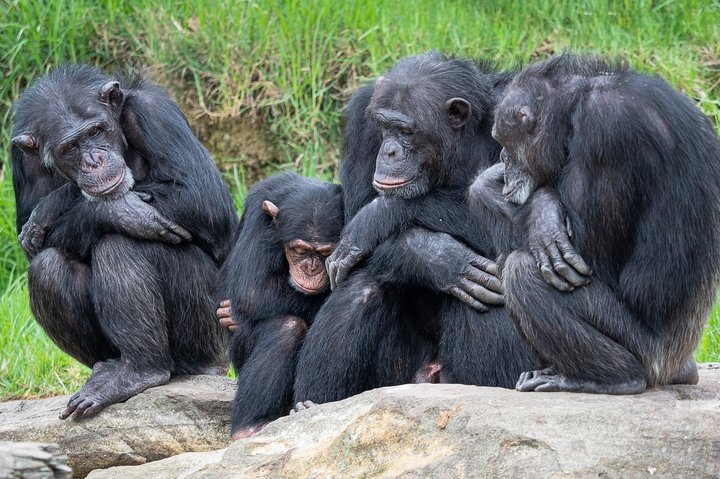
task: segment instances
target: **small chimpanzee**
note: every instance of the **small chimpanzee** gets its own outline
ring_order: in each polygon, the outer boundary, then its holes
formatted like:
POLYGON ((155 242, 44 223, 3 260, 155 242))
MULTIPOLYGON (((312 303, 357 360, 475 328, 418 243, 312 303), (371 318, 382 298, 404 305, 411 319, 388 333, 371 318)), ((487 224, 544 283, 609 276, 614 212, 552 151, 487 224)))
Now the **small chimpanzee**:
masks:
MULTIPOLYGON (((510 253, 502 275, 510 317, 541 361, 541 369, 522 373, 516 387, 521 391, 567 391, 633 395, 657 384, 698 381, 695 365, 689 358, 697 344, 717 290, 720 268, 717 246, 720 241, 720 143, 708 119, 685 97, 659 78, 635 73, 618 64, 567 53, 528 67, 514 78, 495 114, 494 137, 503 145, 504 187, 501 194, 510 202, 529 209, 530 222, 541 222, 563 235, 569 226, 571 242, 552 241, 510 253), (586 262, 576 260, 567 252, 570 244, 586 262)), ((496 205, 487 186, 493 173, 485 173, 470 193, 477 201, 496 205)))
POLYGON ((20 97, 15 108, 12 156, 19 236, 30 261, 28 276, 31 308, 38 322, 60 348, 94 370, 88 381, 70 400, 60 418, 93 414, 113 403, 123 401, 149 387, 166 382, 171 375, 219 371, 225 367, 223 332, 215 320, 212 292, 219 267, 232 246, 232 234, 238 221, 230 196, 211 157, 195 137, 180 110, 161 89, 138 78, 115 79, 88 65, 65 65, 36 80, 20 97))
POLYGON ((307 178, 291 173, 285 173, 260 181, 249 191, 237 241, 221 271, 221 297, 231 301, 222 303, 218 313, 225 325, 234 330, 230 340, 230 356, 238 376, 238 387, 233 407, 232 432, 234 439, 248 437, 290 409, 297 351, 317 311, 329 292, 329 283, 325 267, 325 259, 335 247, 343 227, 343 202, 341 186, 307 178))
POLYGON ((440 381, 512 387, 521 371, 537 366, 528 347, 523 343, 505 314, 495 263, 481 256, 496 256, 482 220, 469 213, 465 199, 466 190, 476 173, 497 161, 501 147, 491 138, 492 111, 512 75, 495 71, 489 66, 430 53, 401 60, 389 73, 355 93, 348 106, 341 177, 345 195, 346 229, 339 250, 327 263, 333 281, 341 281, 320 310, 299 354, 295 386, 295 401, 301 410, 304 401, 323 402, 341 399, 370 388, 410 382, 414 374, 424 363, 441 367, 440 381), (357 222, 352 218, 366 205, 357 222), (378 241, 363 244, 368 237, 378 241))

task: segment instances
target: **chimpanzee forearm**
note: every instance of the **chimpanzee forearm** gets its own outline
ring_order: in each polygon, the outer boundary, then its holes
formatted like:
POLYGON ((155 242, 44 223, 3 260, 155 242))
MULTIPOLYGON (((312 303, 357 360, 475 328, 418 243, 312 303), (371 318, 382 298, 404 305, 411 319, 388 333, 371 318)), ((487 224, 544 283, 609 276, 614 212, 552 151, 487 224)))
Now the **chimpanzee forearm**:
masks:
POLYGON ((557 193, 553 188, 543 187, 534 191, 522 209, 519 220, 527 234, 525 239, 527 247, 535 259, 545 280, 560 291, 572 291, 575 287, 584 286, 590 283, 590 276, 592 271, 575 249, 571 242, 573 234, 570 221, 557 193))
POLYGON ((154 241, 161 241, 173 244, 192 240, 191 234, 182 227, 162 215, 148 202, 153 198, 145 193, 131 191, 119 198, 91 200, 81 197, 76 203, 48 233, 48 245, 76 253, 81 257, 86 257, 96 242, 106 234, 116 233, 133 238, 154 241))
POLYGON ((500 305, 504 302, 497 266, 494 262, 480 255, 447 233, 434 232, 420 227, 414 227, 396 237, 382 243, 368 260, 366 266, 377 279, 384 283, 403 285, 419 285, 437 292, 449 293, 472 307, 481 311, 487 311, 487 305, 500 305))
POLYGON ((18 238, 21 245, 30 260, 43 249, 47 233, 62 215, 68 211, 72 206, 83 200, 79 188, 67 182, 66 184, 58 188, 47 195, 35 206, 27 222, 23 225, 18 238))

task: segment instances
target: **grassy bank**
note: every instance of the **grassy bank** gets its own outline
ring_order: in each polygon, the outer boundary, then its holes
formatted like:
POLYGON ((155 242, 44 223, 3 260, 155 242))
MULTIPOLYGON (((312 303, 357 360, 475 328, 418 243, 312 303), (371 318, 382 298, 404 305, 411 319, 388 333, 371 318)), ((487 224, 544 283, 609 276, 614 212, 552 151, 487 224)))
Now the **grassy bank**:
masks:
MULTIPOLYGON (((199 133, 227 127, 231 141, 239 124, 258 129, 275 153, 267 170, 293 169, 308 175, 335 176, 337 166, 340 110, 353 88, 388 68, 400 57, 433 48, 458 55, 489 58, 505 68, 541 58, 567 47, 626 57, 636 68, 661 74, 676 87, 697 100, 699 106, 716 122, 720 124, 720 7, 717 2, 701 1, 615 1, 553 2, 426 0, 408 3, 385 0, 332 2, 315 0, 225 1, 36 1, 6 1, 0 19, 0 148, 0 158, 7 165, 10 105, 31 79, 64 61, 92 62, 110 70, 128 65, 141 69, 171 91, 199 133)), ((63 354, 47 340, 32 319, 27 305, 26 262, 15 240, 14 209, 10 175, 6 167, 0 187, 0 398, 65 393, 81 384, 88 371, 63 354)), ((239 205, 253 159, 241 145, 229 141, 230 147, 209 145, 222 164, 239 205)), ((698 360, 720 360, 720 308, 716 308, 697 354, 698 360)))

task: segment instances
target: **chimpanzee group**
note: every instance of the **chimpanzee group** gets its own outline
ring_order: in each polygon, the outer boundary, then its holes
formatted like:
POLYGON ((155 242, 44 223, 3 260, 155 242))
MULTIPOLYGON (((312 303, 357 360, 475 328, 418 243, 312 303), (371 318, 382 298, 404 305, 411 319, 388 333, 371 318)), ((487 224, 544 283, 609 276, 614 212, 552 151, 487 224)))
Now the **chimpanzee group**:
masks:
POLYGON ((372 388, 415 382, 449 382, 537 391, 635 394, 655 385, 698 382, 693 356, 720 281, 720 143, 712 124, 689 99, 658 78, 600 58, 564 53, 517 71, 499 71, 490 64, 428 53, 403 59, 381 77, 356 91, 347 106, 339 186, 286 173, 263 180, 249 190, 240 222, 218 170, 176 106, 160 88, 137 78, 112 78, 89 66, 64 66, 37 80, 16 102, 12 155, 19 238, 29 260, 30 305, 37 320, 59 347, 94 370, 84 387, 71 398, 60 418, 87 416, 177 375, 225 371, 225 343, 239 380, 232 416, 232 437, 246 438, 286 412, 344 398, 372 388))

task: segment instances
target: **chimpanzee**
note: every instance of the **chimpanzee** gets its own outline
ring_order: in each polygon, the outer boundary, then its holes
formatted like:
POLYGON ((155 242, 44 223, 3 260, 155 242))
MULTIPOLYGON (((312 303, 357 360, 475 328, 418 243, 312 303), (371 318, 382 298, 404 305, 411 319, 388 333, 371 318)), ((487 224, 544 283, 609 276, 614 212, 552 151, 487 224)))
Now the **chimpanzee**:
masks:
POLYGON ((147 388, 166 382, 171 375, 210 372, 226 367, 223 332, 215 320, 213 291, 218 269, 232 246, 232 234, 238 222, 231 198, 210 155, 192 133, 183 114, 161 89, 137 77, 115 79, 88 65, 65 65, 36 80, 20 97, 15 108, 12 157, 19 237, 30 261, 28 276, 31 308, 40 325, 60 348, 94 370, 84 387, 72 397, 60 417, 91 415, 108 405, 123 401, 147 388))
MULTIPOLYGON (((570 241, 547 242, 542 245, 516 250, 508 256, 503 273, 507 307, 513 322, 539 358, 542 368, 522 373, 516 387, 521 391, 566 391, 630 395, 660 384, 698 381, 694 361, 688 360, 700 338, 717 289, 720 267, 717 246, 720 240, 720 143, 710 122, 689 100, 658 77, 639 74, 618 63, 567 53, 528 67, 516 76, 497 109, 493 135, 503 145, 504 189, 495 193, 528 210, 530 223, 539 222, 563 235, 570 231, 570 241), (566 252, 569 245, 583 258, 579 262, 566 252)), ((490 172, 482 175, 471 196, 491 205, 490 172)))
POLYGON ((233 407, 232 434, 235 439, 251 435, 290 409, 297 350, 318 309, 330 291, 324 262, 340 237, 344 220, 341 186, 307 178, 291 173, 285 173, 258 182, 248 193, 238 239, 220 273, 221 282, 220 296, 231 300, 222 304, 218 312, 225 325, 234 329, 230 341, 230 356, 238 376, 238 387, 233 407))
POLYGON ((350 222, 343 234, 343 248, 328 261, 331 276, 342 281, 320 309, 299 354, 295 386, 295 401, 301 410, 305 401, 324 402, 341 399, 370 388, 408 382, 422 364, 439 364, 441 381, 512 387, 521 371, 536 365, 529 348, 525 346, 505 314, 495 263, 486 258, 496 254, 481 221, 468 212, 464 194, 476 173, 497 161, 500 147, 491 137, 492 112, 512 74, 495 72, 490 66, 461 59, 447 59, 433 52, 401 60, 389 73, 354 94, 348 106, 341 177, 344 190, 346 220, 350 222), (372 245, 373 251, 352 244, 356 238, 374 234, 393 230, 388 239, 372 245), (368 221, 350 221, 365 204, 368 221), (392 230, 399 214, 401 228, 392 230))

